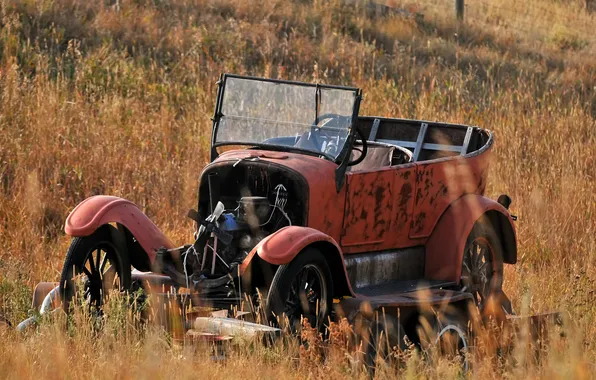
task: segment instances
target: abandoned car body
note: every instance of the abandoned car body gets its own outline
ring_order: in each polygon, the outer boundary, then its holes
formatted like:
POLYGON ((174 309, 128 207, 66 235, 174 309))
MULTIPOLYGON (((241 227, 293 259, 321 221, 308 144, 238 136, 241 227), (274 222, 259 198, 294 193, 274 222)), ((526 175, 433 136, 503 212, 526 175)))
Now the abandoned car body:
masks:
MULTIPOLYGON (((504 195, 497 202, 484 196, 493 136, 489 130, 462 125, 378 117, 359 116, 360 89, 227 75, 221 76, 213 122, 211 161, 201 173, 198 195, 198 210, 188 214, 197 224, 194 243, 177 248, 132 202, 112 196, 96 196, 86 199, 73 210, 66 221, 65 232, 74 238, 65 262, 60 284, 63 306, 67 309, 76 289, 75 277, 82 275, 85 300, 99 309, 106 291, 115 285, 126 291, 134 282, 166 284, 171 289, 188 289, 193 307, 209 306, 223 309, 264 310, 269 322, 277 323, 276 317, 284 315, 291 328, 296 328, 302 315, 320 328, 327 321, 341 316, 375 319, 369 311, 385 309, 412 341, 420 341, 415 328, 424 305, 439 308, 453 306, 469 319, 468 305, 475 305, 480 315, 496 312, 488 303, 495 300, 498 314, 511 313, 510 304, 501 289, 504 263, 516 264, 517 250, 513 217, 508 210, 510 199, 504 195)), ((465 331, 465 322, 460 320, 455 327, 465 331)))

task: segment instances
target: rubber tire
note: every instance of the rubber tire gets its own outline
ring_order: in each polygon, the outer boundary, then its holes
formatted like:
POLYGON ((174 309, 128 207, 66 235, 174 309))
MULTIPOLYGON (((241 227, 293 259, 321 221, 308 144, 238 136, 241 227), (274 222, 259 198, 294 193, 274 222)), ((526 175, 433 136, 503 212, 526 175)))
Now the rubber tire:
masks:
POLYGON ((405 339, 406 335, 403 327, 399 321, 394 317, 390 315, 384 315, 375 320, 363 322, 366 326, 367 331, 363 331, 358 334, 362 345, 364 357, 364 362, 368 371, 370 376, 374 378, 378 358, 387 361, 389 355, 395 347, 400 351, 404 351, 408 349, 405 339), (378 341, 382 338, 381 342, 378 341))
MULTIPOLYGON (((430 327, 430 331, 424 328, 419 327, 417 332, 418 336, 419 347, 422 351, 426 351, 433 346, 437 345, 442 335, 449 331, 455 331, 465 344, 466 351, 470 351, 471 335, 468 326, 468 319, 463 312, 455 309, 448 312, 435 315, 426 319, 430 327)), ((462 357, 462 370, 464 375, 469 372, 471 366, 466 356, 462 357)))
POLYGON ((119 233, 117 229, 110 225, 103 225, 92 234, 88 236, 73 238, 67 253, 60 280, 60 293, 63 310, 69 313, 70 303, 75 293, 74 286, 71 281, 73 268, 79 272, 86 261, 89 254, 95 250, 99 245, 108 245, 114 250, 117 262, 116 269, 120 278, 121 290, 129 290, 131 287, 131 267, 129 258, 126 252, 120 252, 116 247, 114 236, 119 233))
MULTIPOLYGON (((484 237, 488 242, 491 248, 493 254, 492 258, 493 274, 491 282, 489 299, 499 297, 502 292, 503 276, 504 271, 503 252, 502 244, 493 227, 491 222, 487 217, 483 216, 475 223, 466 241, 466 242, 463 254, 465 255, 465 252, 473 241, 480 237, 484 237)), ((512 313, 510 304, 509 302, 507 311, 510 315, 512 313)), ((463 261, 462 263, 462 271, 463 269, 463 261)), ((507 307, 507 305, 502 306, 507 307)))
POLYGON ((292 282, 304 266, 311 264, 317 266, 324 278, 327 289, 327 306, 324 308, 320 306, 316 326, 321 332, 326 324, 333 304, 333 287, 332 276, 328 265, 322 253, 318 250, 314 248, 306 248, 295 257, 290 263, 282 265, 278 268, 275 274, 270 287, 267 298, 268 316, 270 322, 277 324, 276 316, 282 316, 288 293, 292 282))

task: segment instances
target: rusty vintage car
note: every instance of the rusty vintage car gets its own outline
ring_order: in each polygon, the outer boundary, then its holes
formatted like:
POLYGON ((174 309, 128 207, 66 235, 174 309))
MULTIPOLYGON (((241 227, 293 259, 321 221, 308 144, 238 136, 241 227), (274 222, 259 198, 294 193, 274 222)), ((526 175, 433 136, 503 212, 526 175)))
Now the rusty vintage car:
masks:
POLYGON ((59 285, 46 297, 55 284, 39 287, 37 306, 45 296, 45 309, 59 295, 66 311, 79 286, 89 306, 100 309, 105 295, 114 285, 124 291, 139 286, 164 292, 189 294, 185 311, 203 307, 263 314, 269 323, 281 324, 280 315, 291 329, 298 329, 301 316, 320 328, 328 321, 344 315, 354 321, 362 316, 376 326, 396 332, 391 337, 399 344, 405 335, 413 342, 422 341, 417 328, 423 310, 448 307, 460 313, 444 313, 429 324, 438 332, 455 334, 465 346, 471 304, 480 316, 490 313, 505 316, 511 313, 511 305, 502 290, 504 264, 516 264, 517 253, 514 217, 508 210, 511 200, 505 194, 495 201, 484 196, 494 134, 479 127, 434 122, 358 115, 362 91, 356 88, 303 83, 224 74, 220 78, 213 121, 210 163, 202 170, 198 192, 198 211, 191 210, 188 215, 196 222, 195 243, 177 247, 131 201, 111 196, 93 196, 80 203, 67 218, 65 232, 72 238, 59 285), (383 309, 384 319, 374 318, 374 311, 383 309))

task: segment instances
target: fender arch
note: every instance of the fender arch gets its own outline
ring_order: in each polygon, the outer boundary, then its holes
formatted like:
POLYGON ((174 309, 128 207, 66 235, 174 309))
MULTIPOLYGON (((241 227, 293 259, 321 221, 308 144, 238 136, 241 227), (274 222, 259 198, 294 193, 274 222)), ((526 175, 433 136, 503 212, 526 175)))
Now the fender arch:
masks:
POLYGON ((173 244, 143 212, 133 203, 122 198, 111 196, 98 195, 86 199, 74 208, 67 218, 65 225, 65 233, 70 236, 75 237, 90 236, 102 225, 110 223, 115 223, 125 228, 125 235, 130 256, 131 262, 143 263, 148 260, 151 265, 155 258, 156 250, 162 247, 173 248, 173 244), (134 239, 142 249, 129 249, 134 246, 134 239), (147 257, 142 259, 137 256, 145 253, 147 257))
POLYGON ((465 243, 475 223, 484 215, 488 217, 496 233, 500 237, 503 247, 503 262, 511 264, 515 264, 517 260, 517 247, 515 231, 513 220, 506 208, 494 200, 475 194, 467 194, 454 201, 441 216, 430 236, 426 244, 425 267, 425 278, 458 282, 460 276, 465 243))
POLYGON ((242 264, 240 268, 241 273, 245 272, 253 261, 260 260, 273 266, 277 266, 289 263, 302 251, 308 247, 314 247, 322 252, 329 266, 333 277, 335 292, 334 297, 349 296, 354 296, 351 286, 348 279, 341 249, 335 240, 327 234, 313 228, 297 226, 289 226, 281 229, 266 237, 254 247, 242 264))

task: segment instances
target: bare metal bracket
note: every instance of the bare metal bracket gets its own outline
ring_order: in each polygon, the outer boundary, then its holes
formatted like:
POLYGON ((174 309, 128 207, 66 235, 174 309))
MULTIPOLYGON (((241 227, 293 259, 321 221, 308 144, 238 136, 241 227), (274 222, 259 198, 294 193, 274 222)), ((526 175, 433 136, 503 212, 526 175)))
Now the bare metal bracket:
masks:
POLYGON ((421 123, 421 125, 420 129, 416 143, 413 154, 413 162, 418 161, 418 159, 422 149, 428 126, 428 124, 426 123, 421 123))

